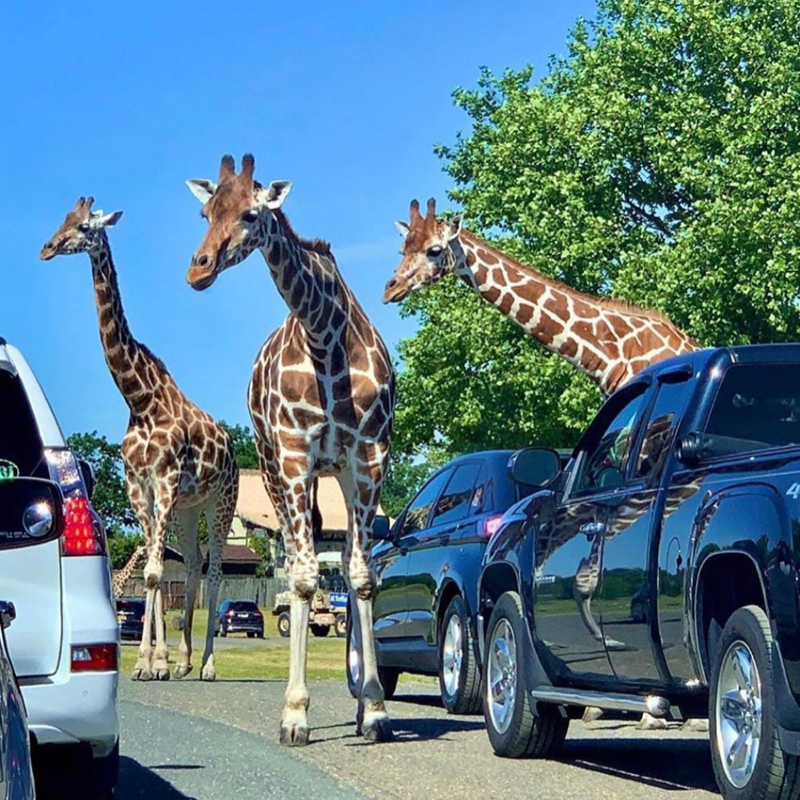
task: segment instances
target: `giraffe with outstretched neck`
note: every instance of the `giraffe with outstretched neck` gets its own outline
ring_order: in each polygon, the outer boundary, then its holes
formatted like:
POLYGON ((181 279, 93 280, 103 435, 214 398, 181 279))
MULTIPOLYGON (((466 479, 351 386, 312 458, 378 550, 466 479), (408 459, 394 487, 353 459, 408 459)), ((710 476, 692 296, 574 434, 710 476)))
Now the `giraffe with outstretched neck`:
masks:
POLYGON ((197 290, 207 289, 225 271, 259 248, 291 315, 266 341, 255 362, 249 392, 249 406, 254 425, 263 479, 280 521, 287 553, 291 601, 290 671, 280 731, 281 744, 306 745, 309 737, 306 666, 310 603, 317 589, 319 573, 312 532, 315 478, 330 473, 338 478, 348 510, 348 531, 343 568, 349 589, 355 640, 360 649, 362 682, 356 728, 370 742, 392 737, 377 669, 373 636, 371 600, 376 582, 371 553, 373 523, 387 466, 394 404, 394 377, 387 348, 342 277, 328 243, 301 239, 293 230, 280 208, 291 187, 287 181, 275 181, 264 187, 253 180, 254 157, 247 155, 237 176, 231 156, 223 157, 217 185, 207 180, 187 181, 191 190, 203 204, 202 214, 210 226, 192 261, 186 279, 197 290))
POLYGON ((182 678, 192 670, 192 618, 203 565, 196 535, 200 514, 206 514, 209 536, 208 601, 210 612, 200 678, 213 681, 216 677, 213 650, 216 597, 222 574, 222 553, 233 517, 238 491, 238 472, 231 443, 225 430, 181 392, 165 365, 131 334, 124 311, 106 230, 118 221, 122 212, 107 214, 92 210, 93 198, 81 197, 39 254, 44 261, 62 255, 86 252, 90 257, 102 347, 109 370, 130 411, 129 425, 121 446, 129 499, 141 525, 148 557, 143 571, 147 590, 144 630, 133 675, 133 680, 169 679, 169 671, 161 589, 165 547, 169 528, 175 531, 187 567, 185 620, 174 677, 182 678), (156 648, 151 648, 154 624, 156 648))
POLYGON ((417 200, 411 202, 410 223, 396 222, 404 241, 401 263, 385 287, 384 302, 400 302, 412 291, 431 284, 451 273, 458 275, 469 287, 551 351, 564 358, 594 380, 604 394, 609 395, 644 368, 667 358, 699 349, 700 345, 657 311, 638 308, 623 301, 586 295, 515 260, 463 228, 459 216, 450 220, 436 219, 435 200, 428 200, 426 217, 421 216, 417 200))
POLYGON ((134 551, 125 565, 119 570, 114 573, 112 579, 112 590, 115 598, 119 598, 124 595, 125 587, 128 581, 136 570, 148 551, 146 545, 139 545, 134 551))

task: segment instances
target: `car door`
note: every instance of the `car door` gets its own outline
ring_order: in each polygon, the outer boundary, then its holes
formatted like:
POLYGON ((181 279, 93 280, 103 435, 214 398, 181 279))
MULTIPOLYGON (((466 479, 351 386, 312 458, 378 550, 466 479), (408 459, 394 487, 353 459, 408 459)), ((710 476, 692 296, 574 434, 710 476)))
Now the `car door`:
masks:
POLYGON ((401 514, 394 526, 392 542, 382 545, 374 551, 378 584, 373 606, 373 627, 376 638, 380 640, 396 640, 408 637, 408 602, 406 582, 408 571, 408 553, 420 535, 424 535, 430 513, 451 473, 450 468, 437 473, 426 483, 401 514))
POLYGON ((409 567, 407 579, 408 625, 409 635, 419 639, 427 645, 432 646, 437 642, 436 630, 437 602, 439 591, 457 553, 458 544, 469 516, 474 489, 482 466, 479 458, 458 464, 450 472, 448 482, 439 497, 428 525, 410 544, 408 557, 409 567))
POLYGON ((628 459, 642 416, 646 385, 641 383, 622 390, 607 402, 576 448, 576 457, 561 499, 552 505, 549 514, 543 514, 536 537, 535 557, 535 632, 540 645, 550 655, 554 671, 566 682, 593 683, 612 680, 614 673, 606 652, 599 606, 604 534, 606 528, 608 509, 622 489, 628 459))
MULTIPOLYGON (((659 582, 648 569, 652 548, 657 545, 658 527, 664 516, 664 490, 660 486, 665 462, 671 454, 676 433, 691 394, 691 372, 685 368, 661 374, 656 382, 649 405, 650 409, 636 453, 629 461, 626 485, 616 504, 609 507, 603 546, 603 570, 600 599, 603 631, 611 664, 618 678, 636 684, 662 684, 663 677, 653 644, 651 621, 659 582)), ((667 625, 672 616, 680 623, 680 608, 673 606, 674 614, 670 615, 667 607, 667 625)))

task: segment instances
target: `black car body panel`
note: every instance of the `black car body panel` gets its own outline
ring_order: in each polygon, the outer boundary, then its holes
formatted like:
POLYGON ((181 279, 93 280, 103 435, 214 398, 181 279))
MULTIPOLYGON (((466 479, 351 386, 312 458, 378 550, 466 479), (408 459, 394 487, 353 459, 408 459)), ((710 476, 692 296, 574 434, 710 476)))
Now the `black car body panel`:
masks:
POLYGON ((146 606, 145 600, 141 598, 119 598, 116 602, 117 617, 119 623, 121 639, 128 640, 141 640, 144 629, 144 621, 146 606))
POLYGON ((777 687, 783 736, 800 754, 800 597, 797 578, 800 561, 800 345, 786 344, 712 349, 665 361, 643 372, 609 399, 575 449, 571 463, 552 484, 511 507, 487 549, 480 579, 479 638, 498 596, 509 589, 520 593, 530 636, 529 684, 645 695, 655 691, 688 710, 705 706, 716 613, 726 603, 763 605, 777 643, 785 685, 777 687), (619 467, 610 455, 602 459, 606 437, 611 451, 623 441, 626 455, 619 467), (595 483, 582 488, 597 456, 595 483), (688 446, 699 442, 696 460, 688 446))
POLYGON ((264 630, 264 617, 257 605, 253 601, 235 600, 225 600, 218 609, 218 631, 225 633, 252 633, 263 636, 264 630))

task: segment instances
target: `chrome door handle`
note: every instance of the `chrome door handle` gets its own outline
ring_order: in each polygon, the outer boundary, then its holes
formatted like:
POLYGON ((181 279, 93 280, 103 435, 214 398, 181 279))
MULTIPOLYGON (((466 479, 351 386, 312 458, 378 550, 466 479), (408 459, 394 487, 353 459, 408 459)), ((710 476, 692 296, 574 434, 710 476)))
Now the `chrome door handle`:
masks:
POLYGON ((584 534, 587 539, 591 540, 597 536, 605 534, 606 530, 606 525, 601 522, 591 522, 583 525, 579 528, 579 533, 584 534))

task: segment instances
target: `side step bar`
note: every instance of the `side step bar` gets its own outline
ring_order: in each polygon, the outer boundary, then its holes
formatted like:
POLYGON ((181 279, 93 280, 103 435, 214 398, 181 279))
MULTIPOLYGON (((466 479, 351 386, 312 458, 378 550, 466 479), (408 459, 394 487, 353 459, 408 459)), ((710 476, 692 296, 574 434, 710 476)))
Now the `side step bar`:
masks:
POLYGON ((670 713, 670 702, 665 698, 653 695, 641 696, 635 696, 576 689, 552 687, 537 687, 529 693, 534 700, 556 704, 600 708, 604 710, 614 710, 641 714, 646 713, 654 717, 667 717, 670 713))

